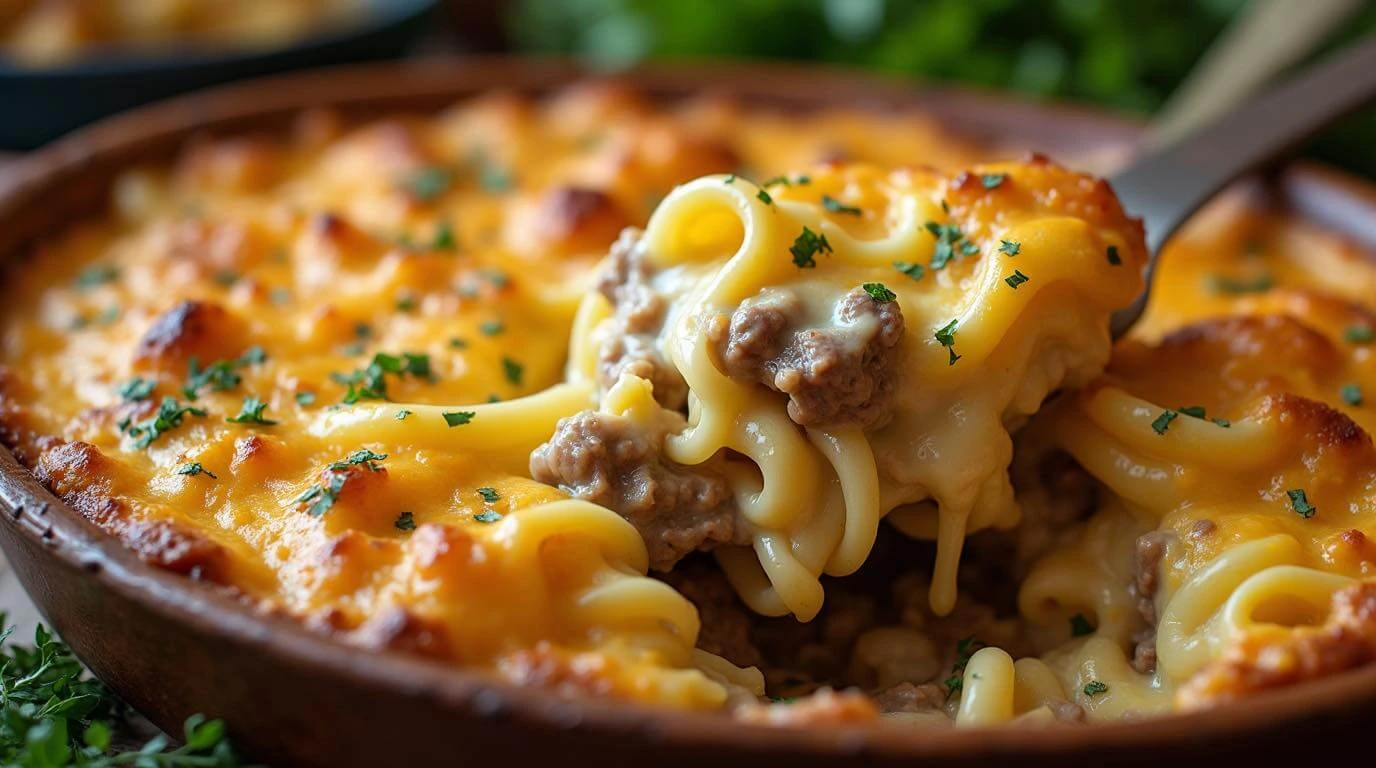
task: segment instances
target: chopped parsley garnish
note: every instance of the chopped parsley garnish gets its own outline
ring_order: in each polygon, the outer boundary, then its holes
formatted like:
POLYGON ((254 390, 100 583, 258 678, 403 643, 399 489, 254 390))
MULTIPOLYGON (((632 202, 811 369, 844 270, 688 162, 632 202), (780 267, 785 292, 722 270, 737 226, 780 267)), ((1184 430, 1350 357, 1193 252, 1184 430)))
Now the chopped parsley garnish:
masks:
POLYGON ((954 319, 946 325, 936 331, 934 335, 937 341, 944 347, 948 348, 949 352, 949 361, 948 365, 954 365, 961 356, 957 354, 954 349, 954 338, 958 325, 958 319, 954 319))
POLYGON ((196 400, 199 392, 208 386, 212 392, 232 390, 240 384, 241 378, 237 371, 242 368, 266 361, 266 352, 260 347, 254 346, 246 350, 239 358, 231 360, 218 360, 201 369, 197 359, 193 357, 188 361, 188 378, 182 389, 183 394, 190 400, 196 400))
POLYGON ((1183 407, 1177 409, 1178 413, 1193 417, 1193 418, 1202 419, 1206 418, 1206 411, 1205 407, 1196 405, 1183 407))
POLYGON ((1313 517, 1318 510, 1309 502, 1305 489, 1291 489, 1286 492, 1291 505, 1295 512, 1303 518, 1307 519, 1313 517))
POLYGON ((190 462, 181 465, 175 470, 175 474, 192 476, 200 474, 206 475, 212 479, 218 479, 217 475, 207 469, 199 462, 190 462))
POLYGON ((272 303, 279 306, 289 303, 292 297, 290 290, 284 287, 274 287, 269 293, 269 298, 272 303))
POLYGON ((475 515, 474 516, 474 520, 482 523, 492 523, 500 521, 503 516, 499 513, 493 510, 485 510, 475 515))
POLYGON ((349 453, 345 459, 333 462, 326 466, 328 470, 345 470, 352 466, 362 466, 367 469, 374 472, 380 471, 381 467, 376 463, 386 459, 387 455, 367 449, 358 449, 349 453))
POLYGON ((930 221, 925 223, 924 227, 938 239, 936 244, 931 262, 931 269, 938 270, 944 268, 951 260, 961 255, 972 255, 979 250, 977 245, 967 242, 962 244, 963 234, 957 225, 930 221))
POLYGON ((435 165, 423 168, 413 173, 402 182, 402 186, 417 202, 430 202, 441 196, 450 188, 453 178, 452 172, 446 167, 435 165))
POLYGON ((970 636, 957 641, 957 657, 953 665, 952 672, 944 682, 948 698, 961 691, 963 687, 963 674, 968 663, 976 651, 983 648, 985 644, 974 637, 970 636))
POLYGON ((401 312, 410 312, 414 310, 416 306, 416 300, 410 296, 404 296, 397 299, 395 305, 396 309, 401 312))
POLYGON ((862 214, 861 208, 846 205, 829 195, 824 194, 821 199, 822 206, 826 210, 833 213, 854 215, 858 216, 862 214))
POLYGON ((925 274, 925 268, 920 264, 902 261, 895 261, 892 266, 901 273, 914 280, 921 280, 925 274))
POLYGON ((1209 283, 1211 289, 1217 293, 1234 295, 1266 292, 1274 286, 1274 279, 1268 274, 1264 274, 1248 279, 1240 279, 1219 275, 1211 276, 1209 283))
POLYGON ((523 377, 523 366, 513 359, 504 356, 501 361, 505 377, 509 383, 515 386, 521 386, 523 377))
POLYGON ((875 301, 880 304, 893 302, 896 298, 896 294, 881 283, 864 283, 861 288, 875 301))
POLYGON ((1110 265, 1117 266, 1121 265, 1122 261, 1117 246, 1111 245, 1107 247, 1107 260, 1110 265))
POLYGON ((1110 689, 1107 684, 1097 680, 1092 680, 1083 687, 1084 695, 1092 697, 1106 692, 1110 689))
POLYGON ((503 322, 499 320, 486 321, 479 326, 479 332, 486 336, 493 336, 502 333, 505 329, 503 322))
POLYGON ((157 380, 136 377, 119 386, 118 393, 124 401, 131 402, 145 400, 151 396, 157 385, 157 380))
POLYGON ((245 398, 238 415, 226 419, 226 421, 233 423, 268 425, 276 425, 278 421, 266 419, 263 414, 267 406, 266 402, 254 397, 250 396, 245 398))
POLYGON ((514 180, 510 171, 490 159, 485 152, 478 150, 471 155, 471 161, 477 168, 479 185, 485 190, 492 192, 503 192, 509 190, 514 184, 514 180))
POLYGON ((984 188, 991 190, 1001 186, 1007 178, 1007 174, 1002 173, 982 174, 981 181, 984 188))
POLYGON ((305 391, 307 392, 299 392, 295 394, 295 400, 297 404, 304 407, 312 405, 315 403, 317 395, 313 392, 305 391))
POLYGON ((500 500, 500 495, 494 488, 488 487, 480 487, 475 490, 485 503, 494 503, 500 500))
POLYGON ((1017 256, 1020 252, 1020 242, 1016 241, 1000 240, 1000 244, 998 251, 1009 256, 1017 256))
POLYGON ((1228 428, 1231 426, 1231 422, 1227 419, 1219 418, 1216 417, 1211 419, 1213 423, 1223 428, 1228 428))
POLYGON ((453 228, 449 221, 442 221, 437 225, 431 245, 433 250, 437 250, 452 251, 457 249, 457 242, 453 228))
POLYGON ((407 409, 399 409, 396 413, 394 418, 399 421, 403 421, 410 416, 413 412, 407 409))
POLYGON ((1014 274, 1005 278, 1005 282, 1010 288, 1015 289, 1020 285, 1029 281, 1029 278, 1019 270, 1015 270, 1014 274))
POLYGON ((342 400, 343 404, 354 404, 361 400, 388 400, 386 375, 391 374, 399 377, 408 375, 428 380, 433 380, 428 354, 404 353, 400 356, 383 353, 377 353, 365 368, 346 375, 335 372, 330 374, 331 379, 348 388, 342 400))
POLYGON ((802 232, 795 240, 789 250, 792 255, 793 263, 800 268, 816 268, 815 255, 819 253, 831 253, 832 249, 825 236, 817 233, 804 226, 802 232))
POLYGON ((457 426, 469 424, 476 415, 474 411, 455 411, 453 412, 442 412, 442 415, 447 425, 451 428, 457 426))
POLYGON ((240 275, 230 270, 222 270, 213 275, 213 281, 224 287, 233 287, 240 279, 240 275))
POLYGON ((296 505, 307 504, 306 512, 313 517, 319 517, 325 514, 335 503, 350 477, 348 471, 351 467, 360 466, 369 471, 376 472, 383 470, 377 463, 386 459, 388 455, 374 452, 368 449, 360 449, 352 452, 345 459, 328 464, 325 469, 326 477, 324 481, 313 485, 293 500, 296 505))
POLYGON ((732 173, 724 177, 723 183, 727 185, 733 184, 737 178, 736 174, 732 173))
POLYGON ((1159 435, 1165 435, 1170 425, 1178 416, 1178 412, 1167 409, 1162 412, 1151 424, 1152 429, 1159 435))
POLYGON ((1090 635, 1095 632, 1095 628, 1083 614, 1078 613, 1070 618, 1070 626, 1072 637, 1080 637, 1090 635))
POLYGON ((781 185, 785 186, 802 185, 806 185, 810 183, 810 177, 806 175, 799 175, 792 179, 782 175, 774 177, 763 182, 761 186, 768 186, 781 185))
POLYGON ((114 282, 119 276, 119 269, 111 265, 92 265, 79 274, 75 281, 75 286, 79 289, 87 289, 114 282))
POLYGON ((773 203, 772 196, 762 188, 757 191, 756 197, 762 202, 768 205, 773 203))
POLYGON ((1354 383, 1342 386, 1340 393, 1343 401, 1352 406, 1360 406, 1363 402, 1363 395, 1359 385, 1354 383))
POLYGON ((160 436, 180 426, 186 416, 204 417, 208 414, 205 410, 189 406, 184 406, 174 397, 164 396, 155 415, 149 419, 136 423, 127 418, 121 421, 118 426, 127 436, 134 439, 135 447, 141 449, 146 448, 160 436))
POLYGON ((1367 325, 1354 325, 1345 329, 1344 333, 1344 337, 1347 342, 1356 345, 1363 345, 1370 344, 1376 340, 1376 330, 1367 325))
POLYGON ((408 532, 415 530, 416 526, 412 512, 403 510, 394 522, 394 527, 399 530, 408 532))
POLYGON ((467 341, 459 337, 449 338, 448 347, 456 349, 462 349, 467 347, 468 345, 467 341))

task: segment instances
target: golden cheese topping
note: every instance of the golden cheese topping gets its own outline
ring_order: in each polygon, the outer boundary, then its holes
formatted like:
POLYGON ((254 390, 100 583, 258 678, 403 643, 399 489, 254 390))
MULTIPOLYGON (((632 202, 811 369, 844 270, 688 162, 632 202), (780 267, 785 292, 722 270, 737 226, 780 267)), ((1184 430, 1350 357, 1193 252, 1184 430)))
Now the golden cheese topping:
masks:
POLYGON ((1360 665, 1376 654, 1367 586, 1373 454, 1368 431, 1375 271, 1351 245, 1281 214, 1219 203, 1171 245, 1143 327, 1111 349, 1106 319, 1141 290, 1142 233, 1104 183, 1043 159, 976 165, 980 150, 945 135, 920 115, 837 111, 788 116, 712 100, 655 106, 624 90, 584 87, 538 102, 494 94, 429 118, 398 117, 350 128, 328 113, 303 114, 290 137, 234 137, 191 144, 171 169, 131 169, 112 190, 112 213, 56 236, 6 280, 0 356, 0 436, 55 494, 152 563, 215 583, 348 642, 429 655, 528 686, 734 713, 767 724, 889 719, 927 725, 1110 717, 1206 705, 1360 665), (848 591, 849 576, 881 549, 887 527, 935 546, 892 585, 893 606, 848 591), (962 592, 967 569, 994 567, 1003 600, 962 592), (767 704, 760 697, 825 684, 866 688, 767 704), (817 641, 778 642, 779 621, 800 634, 819 628, 817 641))
POLYGON ((200 0, 7 0, 0 8, 0 52, 22 65, 38 68, 59 65, 87 56, 116 52, 145 54, 192 46, 220 48, 253 48, 280 45, 355 19, 367 9, 360 0, 236 0, 232 2, 200 0))

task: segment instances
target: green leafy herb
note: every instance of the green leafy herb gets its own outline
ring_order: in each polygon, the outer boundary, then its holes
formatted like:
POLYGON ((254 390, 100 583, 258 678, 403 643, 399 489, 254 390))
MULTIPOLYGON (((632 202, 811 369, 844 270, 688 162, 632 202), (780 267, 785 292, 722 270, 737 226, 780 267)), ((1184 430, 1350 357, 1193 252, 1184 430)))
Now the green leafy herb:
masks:
POLYGON ((148 379, 136 377, 119 386, 118 393, 124 401, 131 402, 140 401, 150 398, 157 385, 157 381, 153 379, 148 379))
POLYGON ((822 206, 826 210, 833 213, 854 215, 858 216, 862 214, 861 208, 846 205, 829 195, 824 194, 821 199, 822 206))
POLYGON ((438 222, 431 245, 433 250, 450 251, 457 250, 458 244, 451 222, 447 221, 438 222))
POLYGON ((266 419, 263 414, 267 406, 266 402, 254 397, 250 396, 245 398, 238 415, 226 419, 227 422, 236 423, 265 425, 270 426, 279 423, 274 420, 266 419))
POLYGON ((457 426, 469 424, 476 415, 474 411, 456 411, 454 412, 442 412, 442 415, 447 425, 451 428, 457 426))
POLYGON ((1110 689, 1107 684, 1097 680, 1092 680, 1083 687, 1084 695, 1092 697, 1106 692, 1110 689))
POLYGON ((1363 402, 1363 394, 1359 385, 1354 383, 1350 383, 1341 388, 1340 394, 1344 402, 1352 406, 1360 406, 1363 402))
POLYGON ((944 681, 948 698, 961 691, 963 687, 963 674, 971 658, 978 649, 983 648, 985 644, 970 635, 958 641, 956 650, 957 654, 950 676, 944 681))
POLYGON ((190 462, 181 465, 175 470, 175 474, 193 476, 199 474, 204 474, 213 479, 219 479, 213 472, 206 470, 200 462, 190 462))
POLYGON ((398 356, 385 353, 377 353, 366 367, 348 374, 330 373, 331 380, 348 388, 342 400, 343 404, 353 404, 363 400, 388 400, 387 375, 402 377, 407 375, 427 380, 433 380, 428 354, 404 353, 398 356))
POLYGON ((896 270, 914 280, 921 280, 925 274, 925 268, 921 264, 902 261, 896 261, 892 263, 896 270))
POLYGON ((479 332, 486 336, 494 336, 500 334, 505 330, 505 326, 501 320, 491 320, 483 322, 479 327, 479 332))
POLYGON ((1238 279, 1220 275, 1215 275, 1210 278, 1209 285, 1215 293, 1238 295, 1242 294, 1266 292, 1274 286, 1274 280, 1268 273, 1249 279, 1238 279))
POLYGON ((802 232, 798 235, 790 249, 793 263, 800 268, 816 268, 815 256, 819 253, 831 253, 832 249, 825 236, 817 233, 804 226, 802 232))
POLYGON ((238 370, 249 366, 263 363, 266 359, 266 353, 260 346, 249 347, 238 359, 215 361, 202 369, 194 356, 188 362, 188 378, 182 389, 183 394, 190 400, 196 400, 199 393, 207 387, 214 392, 232 390, 242 382, 238 370))
POLYGON ((998 251, 1009 256, 1017 256, 1020 252, 1020 242, 1016 241, 1002 240, 1001 239, 998 251))
POLYGON ((1117 246, 1111 245, 1107 247, 1107 260, 1110 265, 1117 266, 1121 265, 1122 261, 1117 246))
POLYGON ((326 468, 333 471, 345 470, 352 466, 361 466, 373 472, 380 471, 381 467, 377 462, 385 461, 387 454, 378 453, 368 449, 358 449, 349 453, 345 459, 330 463, 326 468))
POLYGON ((1080 637, 1090 635, 1095 632, 1095 628, 1083 614, 1078 613, 1070 618, 1070 625, 1072 637, 1080 637))
POLYGON ((430 202, 442 196, 451 186, 453 179, 453 173, 447 167, 436 165, 425 167, 409 175, 402 183, 403 189, 418 202, 430 202))
POLYGON ((477 168, 479 185, 486 191, 499 193, 510 190, 514 185, 514 179, 509 170, 491 159, 485 152, 477 151, 472 156, 472 162, 477 168))
POLYGON ((949 352, 949 360, 948 365, 954 365, 956 361, 960 359, 960 355, 956 354, 954 347, 955 340, 954 338, 958 325, 958 319, 954 319, 946 325, 936 331, 934 335, 937 341, 944 347, 948 348, 949 352))
POLYGON ((164 396, 155 415, 148 419, 135 423, 128 418, 121 421, 118 425, 122 432, 134 440, 134 447, 141 449, 146 448, 162 435, 180 426, 186 416, 204 417, 208 414, 205 410, 189 406, 184 406, 174 397, 164 396))
POLYGON ((473 516, 475 521, 483 523, 493 523, 501 520, 503 516, 499 513, 493 510, 485 510, 473 516))
POLYGON ((22 768, 112 768, 119 765, 140 768, 237 768, 241 764, 226 736, 223 722, 195 715, 184 721, 183 746, 169 750, 169 740, 160 734, 133 751, 113 747, 112 731, 123 721, 127 707, 106 686, 87 675, 68 647, 39 624, 35 631, 33 647, 20 646, 10 640, 13 626, 0 633, 0 709, 0 765, 22 768))
POLYGON ((416 307, 416 301, 414 297, 408 295, 397 299, 395 305, 396 309, 400 312, 412 312, 416 307))
POLYGON ((961 255, 972 255, 978 252, 978 246, 972 243, 966 242, 962 244, 964 237, 959 227, 953 224, 944 224, 930 221, 925 223, 925 228, 935 236, 937 240, 930 267, 934 270, 939 270, 943 268, 953 259, 961 255))
POLYGON ((322 482, 314 484, 292 501, 296 505, 307 505, 305 510, 311 517, 321 517, 333 507, 350 478, 349 469, 355 466, 360 466, 367 470, 376 472, 382 469, 378 462, 385 460, 387 455, 374 452, 368 449, 361 449, 351 452, 345 459, 329 463, 323 472, 325 476, 322 482))
POLYGON ((75 281, 75 285, 78 289, 85 290, 110 283, 119 278, 119 269, 111 265, 94 265, 87 268, 79 274, 75 281))
POLYGON ((295 400, 299 405, 304 407, 312 405, 316 402, 317 396, 315 392, 305 391, 296 393, 295 400))
POLYGON ((504 356, 501 361, 505 377, 509 383, 515 386, 521 386, 523 378, 523 366, 513 359, 504 356))
POLYGON ((1305 519, 1311 518, 1317 513, 1317 508, 1312 505, 1307 498, 1306 490, 1302 489, 1291 489, 1286 492, 1291 505, 1295 512, 1305 519))
POLYGON ((864 283, 861 288, 875 301, 882 304, 893 302, 896 298, 896 294, 881 283, 864 283))
POLYGON ((1151 424, 1152 429, 1159 435, 1165 435, 1170 425, 1177 417, 1178 413, 1172 410, 1166 409, 1151 424))
POLYGON ((1198 405, 1182 407, 1177 409, 1178 413, 1200 419, 1206 418, 1206 409, 1202 406, 1196 406, 1198 405))
POLYGON ((448 345, 449 347, 455 349, 462 349, 467 347, 468 345, 467 341, 459 337, 449 338, 448 345))
POLYGON ((732 173, 725 176, 722 182, 727 185, 733 184, 737 178, 737 174, 732 173))
POLYGON ((401 409, 396 412, 394 419, 399 421, 403 421, 410 416, 413 412, 407 409, 401 409))
POLYGON ((224 287, 233 287, 240 279, 240 275, 230 270, 220 270, 213 277, 214 282, 224 287))
POLYGON ((415 530, 416 526, 412 512, 408 511, 402 511, 394 523, 394 527, 399 530, 408 532, 415 530))
POLYGON ((1229 420, 1215 417, 1211 419, 1213 423, 1223 428, 1228 428, 1231 426, 1231 422, 1229 420))
POLYGON ((1015 270, 1014 274, 1005 278, 1005 282, 1011 289, 1017 289, 1020 285, 1029 281, 1029 278, 1019 270, 1015 270))
POLYGON ((1344 337, 1347 342, 1356 345, 1366 345, 1376 341, 1376 330, 1367 325, 1356 325, 1345 328, 1344 337))
POLYGON ((757 191, 756 197, 762 202, 767 205, 773 204, 772 196, 764 189, 762 188, 757 191))
POLYGON ((480 487, 475 490, 485 503, 494 503, 500 500, 500 495, 494 488, 488 487, 480 487))
POLYGON ((1002 185, 1007 178, 1007 174, 1001 173, 995 173, 991 174, 984 174, 981 178, 982 185, 985 189, 992 190, 1002 185))

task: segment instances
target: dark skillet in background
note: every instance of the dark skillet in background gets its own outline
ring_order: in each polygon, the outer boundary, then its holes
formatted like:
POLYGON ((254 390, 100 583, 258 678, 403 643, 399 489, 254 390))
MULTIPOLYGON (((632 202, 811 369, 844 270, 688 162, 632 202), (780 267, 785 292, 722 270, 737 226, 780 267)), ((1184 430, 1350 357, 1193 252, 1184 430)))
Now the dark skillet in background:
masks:
POLYGON ((150 52, 132 50, 93 51, 92 55, 50 67, 27 67, 14 64, 0 53, 0 104, 4 105, 0 125, 0 150, 32 149, 96 119, 138 105, 215 84, 303 68, 396 57, 402 54, 416 37, 438 0, 370 0, 363 17, 277 47, 224 46, 201 50, 188 46, 150 52))
MULTIPOLYGON (((52 495, 0 449, 0 547, 43 615, 88 666, 133 706, 172 733, 194 711, 226 719, 235 742, 252 758, 278 767, 399 768, 438 766, 594 765, 663 768, 918 766, 925 768, 1059 768, 1096 765, 1189 768, 1315 760, 1318 755, 1363 750, 1376 713, 1376 665, 1209 711, 1087 727, 950 729, 917 732, 899 728, 824 726, 785 729, 731 722, 723 717, 590 700, 565 700, 538 689, 511 687, 479 671, 337 643, 285 618, 260 615, 221 591, 149 565, 52 495)), ((329 106, 356 120, 402 111, 435 111, 495 87, 538 95, 581 80, 587 73, 569 62, 473 58, 448 61, 415 61, 300 74, 219 89, 136 111, 82 130, 18 162, 0 189, 0 260, 6 269, 23 269, 35 243, 107 205, 112 180, 128 166, 170 161, 191 135, 283 131, 302 108, 329 106)), ((1002 97, 940 90, 808 67, 718 64, 646 69, 624 79, 662 101, 715 92, 788 111, 834 106, 919 107, 963 134, 1028 144, 1064 158, 1123 146, 1136 136, 1135 125, 1090 111, 1033 106, 1002 97)), ((1336 172, 1293 167, 1257 192, 1352 236, 1376 235, 1376 190, 1336 172)))

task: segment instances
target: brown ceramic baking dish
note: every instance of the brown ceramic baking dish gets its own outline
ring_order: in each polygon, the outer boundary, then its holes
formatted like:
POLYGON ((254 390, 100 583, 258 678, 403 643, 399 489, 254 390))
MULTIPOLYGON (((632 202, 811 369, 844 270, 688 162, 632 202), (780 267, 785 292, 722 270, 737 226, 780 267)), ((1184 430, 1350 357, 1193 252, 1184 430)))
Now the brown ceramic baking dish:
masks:
MULTIPOLYGON (((1082 728, 909 731, 891 728, 784 729, 740 724, 717 717, 564 699, 496 683, 480 674, 413 658, 349 647, 309 633, 289 620, 262 617, 210 588, 146 565, 46 491, 6 452, 0 452, 0 545, 43 614, 88 665, 136 708, 172 731, 193 711, 226 718, 239 746, 253 758, 279 766, 383 766, 559 763, 664 766, 785 765, 789 766, 916 765, 930 766, 1201 765, 1256 757, 1313 756, 1316 746, 1358 745, 1362 727, 1376 717, 1376 667, 1254 698, 1242 704, 1195 714, 1082 728)), ((330 106, 357 118, 401 110, 433 110, 494 86, 538 94, 585 76, 567 63, 484 59, 376 66, 293 76, 223 89, 151 107, 88 128, 28 158, 0 189, 0 256, 19 269, 30 243, 103 206, 114 175, 131 164, 166 161, 193 132, 277 131, 302 107, 330 106)), ((781 67, 695 66, 639 72, 628 78, 650 95, 667 99, 711 89, 795 110, 839 103, 921 107, 965 133, 1077 156, 1126 147, 1136 132, 1133 123, 1084 111, 1036 107, 991 96, 929 90, 842 73, 781 67)), ((1296 167, 1257 187, 1271 199, 1371 243, 1376 239, 1376 192, 1332 170, 1296 167)))

